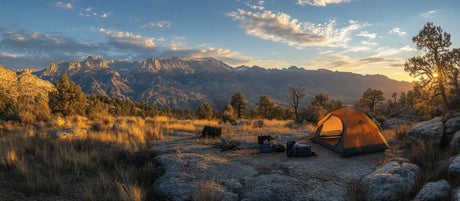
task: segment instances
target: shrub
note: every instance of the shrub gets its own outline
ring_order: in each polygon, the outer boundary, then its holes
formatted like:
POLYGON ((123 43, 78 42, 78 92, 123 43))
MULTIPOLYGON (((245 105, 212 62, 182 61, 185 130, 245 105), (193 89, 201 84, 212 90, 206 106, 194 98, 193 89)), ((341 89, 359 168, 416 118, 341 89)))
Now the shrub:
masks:
POLYGON ((192 200, 195 201, 219 201, 224 200, 224 196, 219 192, 218 185, 213 181, 208 181, 200 184, 197 191, 195 191, 192 195, 192 200))

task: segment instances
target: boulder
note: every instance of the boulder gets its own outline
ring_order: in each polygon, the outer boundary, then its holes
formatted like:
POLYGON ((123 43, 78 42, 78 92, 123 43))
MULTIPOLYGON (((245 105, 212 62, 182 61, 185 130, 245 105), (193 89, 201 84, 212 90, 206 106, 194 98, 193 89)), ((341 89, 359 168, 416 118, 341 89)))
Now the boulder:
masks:
POLYGON ((449 148, 454 148, 458 147, 456 148, 460 147, 460 130, 456 132, 453 135, 452 139, 450 141, 449 148))
POLYGON ((458 113, 454 113, 452 117, 455 118, 456 117, 460 117, 460 113, 456 112, 458 113))
POLYGON ((456 118, 452 118, 448 120, 445 124, 445 133, 453 133, 459 130, 460 130, 460 117, 454 117, 456 118))
POLYGON ((425 184, 416 196, 415 195, 414 201, 441 201, 446 200, 449 198, 451 190, 449 184, 446 180, 439 180, 441 181, 434 182, 430 182, 425 184))
POLYGON ((437 144, 439 145, 442 141, 443 135, 443 130, 444 128, 441 117, 437 117, 427 121, 420 122, 414 126, 413 126, 409 132, 409 135, 412 139, 417 140, 426 140, 433 141, 437 144))
POLYGON ((361 184, 364 193, 367 201, 394 201, 407 199, 410 195, 416 188, 422 176, 422 172, 419 166, 407 162, 407 160, 400 159, 396 159, 391 161, 383 166, 377 169, 369 175, 365 176, 361 184))
POLYGON ((460 200, 460 187, 459 187, 454 190, 453 191, 452 197, 452 201, 456 201, 460 200))
POLYGON ((455 176, 456 175, 460 175, 460 154, 456 156, 451 158, 452 159, 449 159, 448 173, 451 175, 455 176))

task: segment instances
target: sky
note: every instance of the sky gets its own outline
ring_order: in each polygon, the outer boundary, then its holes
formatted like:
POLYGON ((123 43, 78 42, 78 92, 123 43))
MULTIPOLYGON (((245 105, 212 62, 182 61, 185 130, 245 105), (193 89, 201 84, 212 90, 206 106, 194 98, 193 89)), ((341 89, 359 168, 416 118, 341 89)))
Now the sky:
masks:
POLYGON ((75 0, 50 1, 46 0, 0 0, 0 65, 6 68, 25 68, 44 69, 48 64, 66 60, 82 61, 89 56, 100 56, 106 60, 141 61, 150 57, 163 58, 176 56, 187 57, 213 57, 235 67, 242 65, 251 66, 255 65, 267 68, 286 68, 294 65, 307 69, 326 69, 334 71, 344 71, 363 74, 381 74, 397 80, 413 81, 408 73, 404 72, 404 64, 407 59, 424 53, 417 49, 412 40, 428 21, 451 34, 452 48, 460 47, 460 28, 458 20, 460 16, 460 1, 456 0, 133 0, 129 1, 75 0))

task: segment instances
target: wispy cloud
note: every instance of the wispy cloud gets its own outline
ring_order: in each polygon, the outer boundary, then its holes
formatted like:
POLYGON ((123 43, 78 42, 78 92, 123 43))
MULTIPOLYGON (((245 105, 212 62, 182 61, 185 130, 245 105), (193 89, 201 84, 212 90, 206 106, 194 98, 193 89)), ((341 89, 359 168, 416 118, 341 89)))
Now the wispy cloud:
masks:
POLYGON ((103 18, 109 17, 107 16, 111 13, 104 13, 99 16, 103 18))
POLYGON ((397 34, 401 36, 406 34, 406 32, 401 31, 400 28, 396 27, 394 28, 393 28, 389 30, 389 34, 393 34, 393 33, 397 34))
POLYGON ((364 37, 371 39, 375 39, 377 35, 376 33, 369 33, 366 31, 361 31, 360 33, 355 36, 359 36, 364 37))
POLYGON ((91 6, 88 7, 84 9, 81 9, 81 12, 78 13, 78 15, 87 17, 98 16, 96 17, 106 18, 112 13, 110 12, 100 12, 96 10, 91 6))
POLYGON ((72 4, 69 3, 57 2, 56 1, 55 6, 58 7, 66 9, 73 9, 73 8, 72 4))
POLYGON ((332 50, 322 50, 324 51, 319 51, 319 54, 329 54, 335 52, 332 50))
POLYGON ((169 21, 162 21, 158 22, 148 22, 143 24, 140 28, 143 29, 148 28, 146 29, 151 29, 156 27, 159 28, 167 28, 171 26, 171 22, 169 21))
POLYGON ((148 49, 150 50, 156 48, 157 46, 154 41, 155 41, 155 38, 146 37, 139 35, 134 34, 130 32, 125 32, 114 30, 109 30, 102 28, 98 28, 97 31, 106 35, 109 39, 109 44, 115 47, 122 48, 126 48, 138 50, 141 49, 143 50, 148 49))
POLYGON ((296 19, 291 19, 291 16, 282 12, 275 13, 271 11, 266 10, 263 12, 253 12, 240 9, 226 14, 241 23, 239 26, 245 30, 247 34, 256 36, 266 40, 285 43, 291 46, 297 47, 316 46, 340 46, 345 47, 351 39, 350 35, 352 31, 359 29, 367 25, 350 20, 349 25, 341 28, 335 28, 335 21, 333 20, 323 24, 316 24, 308 22, 300 22, 296 19))
POLYGON ((431 10, 426 12, 421 14, 424 18, 428 18, 432 15, 436 13, 438 11, 431 10))
POLYGON ((245 2, 245 5, 252 9, 259 10, 264 10, 264 7, 260 5, 257 5, 251 4, 247 2, 245 2))
POLYGON ((335 4, 351 2, 351 0, 298 0, 297 4, 302 5, 309 4, 307 5, 317 6, 321 6, 323 7, 328 5, 326 4, 335 4))
POLYGON ((374 56, 377 57, 381 57, 385 56, 394 55, 398 54, 402 52, 410 52, 417 51, 416 49, 411 47, 408 45, 407 45, 400 48, 396 48, 384 47, 379 48, 375 51, 378 53, 374 56))
POLYGON ((363 41, 359 42, 363 45, 370 46, 375 46, 379 44, 376 42, 363 41))

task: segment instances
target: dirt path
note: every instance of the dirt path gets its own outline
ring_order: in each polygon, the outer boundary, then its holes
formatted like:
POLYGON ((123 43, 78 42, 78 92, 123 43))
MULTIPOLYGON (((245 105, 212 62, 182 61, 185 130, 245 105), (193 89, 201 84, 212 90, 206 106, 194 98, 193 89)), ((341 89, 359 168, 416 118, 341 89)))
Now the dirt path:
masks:
MULTIPOLYGON (((190 200, 192 195, 200 190, 205 182, 215 183, 215 189, 227 200, 348 200, 347 185, 354 180, 360 179, 374 170, 378 161, 384 157, 384 153, 378 153, 342 158, 337 154, 319 145, 308 142, 312 147, 312 151, 316 152, 320 156, 312 157, 304 157, 288 158, 285 153, 259 153, 255 136, 251 139, 236 140, 246 149, 222 152, 212 145, 200 144, 195 136, 189 133, 175 133, 156 143, 155 148, 158 155, 156 159, 165 167, 165 174, 156 181, 157 190, 175 200, 190 200)), ((300 131, 293 133, 280 134, 280 141, 308 139, 311 131, 300 131)))

